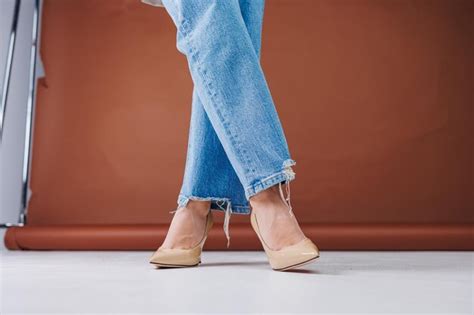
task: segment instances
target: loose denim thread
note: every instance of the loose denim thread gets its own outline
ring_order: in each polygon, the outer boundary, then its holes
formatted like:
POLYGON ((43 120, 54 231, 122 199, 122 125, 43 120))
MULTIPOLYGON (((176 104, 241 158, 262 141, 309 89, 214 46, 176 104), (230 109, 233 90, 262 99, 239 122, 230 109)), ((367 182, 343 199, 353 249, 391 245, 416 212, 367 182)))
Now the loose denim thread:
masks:
POLYGON ((280 195, 283 201, 288 207, 289 210, 288 211, 292 217, 294 214, 292 210, 292 207, 290 199, 290 182, 288 179, 286 182, 285 180, 286 186, 286 191, 287 197, 285 198, 282 188, 282 182, 279 183, 279 187, 280 195))
POLYGON ((292 210, 291 200, 290 198, 291 194, 290 187, 291 178, 295 178, 295 173, 291 167, 292 166, 288 166, 283 170, 287 177, 287 180, 285 181, 286 185, 286 191, 287 197, 285 198, 283 193, 282 186, 282 182, 279 182, 279 187, 280 195, 282 199, 288 207, 289 208, 289 212, 291 216, 295 216, 292 210))
POLYGON ((225 210, 219 203, 219 201, 216 201, 216 203, 221 209, 225 211, 224 223, 223 224, 223 229, 227 239, 227 248, 229 248, 230 242, 230 238, 229 227, 231 212, 231 201, 229 200, 227 204, 227 208, 225 210))

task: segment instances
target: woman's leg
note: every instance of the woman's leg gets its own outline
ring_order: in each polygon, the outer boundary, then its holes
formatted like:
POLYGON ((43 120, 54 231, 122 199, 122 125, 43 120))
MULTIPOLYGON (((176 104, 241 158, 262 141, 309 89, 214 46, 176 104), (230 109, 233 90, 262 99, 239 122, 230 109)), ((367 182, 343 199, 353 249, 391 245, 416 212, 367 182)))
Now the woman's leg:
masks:
MULTIPOLYGON (((229 246, 230 238, 228 228, 230 213, 249 214, 250 210, 249 203, 245 196, 243 187, 229 160, 205 111, 196 89, 193 89, 192 106, 186 162, 183 183, 178 198, 178 208, 184 208, 192 211, 180 211, 175 214, 162 247, 164 248, 189 247, 196 243, 202 236, 201 232, 204 228, 207 211, 210 207, 215 210, 225 211, 224 231, 227 237, 229 246)), ((241 14, 257 55, 260 56, 262 22, 264 9, 264 0, 239 0, 241 10, 241 14)))
MULTIPOLYGON (((200 113, 197 119, 203 119, 201 124, 192 119, 198 128, 191 129, 199 136, 190 137, 190 149, 199 137, 206 143, 215 145, 205 150, 206 145, 198 144, 201 150, 189 151, 201 153, 198 155, 188 154, 187 171, 190 180, 184 182, 181 197, 182 205, 186 204, 193 192, 186 185, 192 183, 196 187, 208 187, 201 196, 209 196, 209 189, 217 188, 215 197, 236 195, 231 191, 225 191, 229 186, 235 191, 236 185, 230 185, 225 176, 229 175, 230 181, 238 179, 242 188, 243 195, 247 200, 261 192, 252 205, 255 210, 262 213, 262 229, 267 221, 269 227, 277 222, 292 223, 295 231, 300 228, 293 217, 289 215, 286 204, 280 198, 280 193, 274 186, 284 181, 288 182, 295 177, 290 167, 296 163, 290 158, 287 145, 280 122, 259 62, 260 38, 260 31, 257 23, 258 36, 252 38, 245 22, 244 15, 241 9, 260 2, 263 14, 263 1, 254 0, 250 1, 226 0, 198 1, 164 0, 164 5, 178 28, 177 47, 186 56, 195 86, 194 104, 203 105, 194 107, 193 113, 200 113), (223 161, 222 170, 228 171, 221 176, 219 166, 215 174, 216 166, 223 161), (215 186, 209 188, 208 178, 216 178, 215 186), (288 217, 278 222, 277 218, 282 218, 284 208, 288 217), (273 210, 271 217, 264 213, 273 210), (200 180, 199 172, 205 172, 200 180), (191 193, 183 194, 186 190, 191 193)), ((287 243, 293 243, 298 236, 296 231, 290 240, 288 229, 283 228, 287 243)), ((274 238, 276 247, 285 246, 280 237, 274 237, 269 233, 269 239, 274 238)))

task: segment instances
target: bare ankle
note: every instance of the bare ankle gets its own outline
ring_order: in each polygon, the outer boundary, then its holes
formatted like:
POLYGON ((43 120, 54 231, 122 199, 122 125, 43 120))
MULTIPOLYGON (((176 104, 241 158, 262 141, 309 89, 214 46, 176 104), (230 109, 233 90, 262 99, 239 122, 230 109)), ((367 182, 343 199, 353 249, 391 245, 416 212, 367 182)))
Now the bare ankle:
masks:
POLYGON ((206 216, 210 210, 211 201, 191 200, 189 200, 188 204, 187 202, 186 208, 202 216, 206 216))
POLYGON ((250 203, 254 209, 261 209, 270 207, 275 208, 279 208, 287 205, 283 202, 280 193, 278 184, 270 187, 258 193, 250 198, 250 203))

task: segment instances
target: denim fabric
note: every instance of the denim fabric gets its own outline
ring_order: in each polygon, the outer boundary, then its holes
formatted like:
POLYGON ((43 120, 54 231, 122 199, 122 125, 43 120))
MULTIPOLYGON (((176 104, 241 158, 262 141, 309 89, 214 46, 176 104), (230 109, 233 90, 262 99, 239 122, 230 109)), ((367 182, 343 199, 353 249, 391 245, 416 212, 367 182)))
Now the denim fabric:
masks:
POLYGON ((291 167, 296 163, 290 156, 288 145, 260 63, 261 34, 264 9, 264 0, 212 0, 200 1, 178 0, 162 0, 163 4, 177 28, 177 49, 186 56, 194 85, 187 155, 183 182, 178 198, 178 208, 186 205, 189 200, 211 200, 211 209, 225 211, 224 229, 229 243, 228 225, 231 213, 250 214, 249 198, 268 187, 278 184, 284 182, 288 183, 296 177, 291 167))

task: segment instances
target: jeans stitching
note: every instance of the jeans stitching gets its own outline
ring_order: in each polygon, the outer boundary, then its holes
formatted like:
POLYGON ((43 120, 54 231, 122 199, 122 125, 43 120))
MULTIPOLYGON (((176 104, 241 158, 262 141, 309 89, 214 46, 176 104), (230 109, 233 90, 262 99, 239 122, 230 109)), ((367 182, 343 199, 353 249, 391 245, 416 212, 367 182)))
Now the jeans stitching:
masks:
POLYGON ((206 92, 212 101, 218 115, 226 133, 229 137, 231 143, 240 157, 240 159, 245 161, 244 170, 247 175, 250 172, 255 172, 255 168, 252 161, 248 155, 246 150, 239 148, 243 148, 243 144, 238 137, 238 133, 232 134, 230 126, 231 124, 229 120, 225 117, 220 108, 219 103, 216 99, 218 95, 212 88, 212 82, 208 81, 205 74, 207 73, 206 69, 201 67, 201 64, 199 60, 199 53, 192 43, 191 39, 192 35, 187 28, 188 22, 186 19, 182 18, 179 29, 183 35, 183 37, 186 41, 189 47, 189 52, 191 56, 197 65, 197 69, 203 78, 204 84, 206 88, 206 92))

